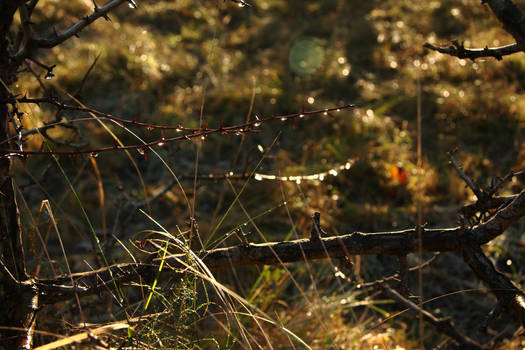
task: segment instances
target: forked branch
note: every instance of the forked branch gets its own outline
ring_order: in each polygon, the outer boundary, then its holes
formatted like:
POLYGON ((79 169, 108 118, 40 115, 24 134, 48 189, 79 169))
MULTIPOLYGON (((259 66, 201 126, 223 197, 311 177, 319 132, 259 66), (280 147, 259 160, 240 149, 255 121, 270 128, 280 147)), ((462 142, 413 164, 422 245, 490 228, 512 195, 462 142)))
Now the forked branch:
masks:
POLYGON ((488 47, 471 49, 465 48, 463 42, 460 43, 458 40, 453 40, 451 45, 447 47, 443 47, 435 46, 429 43, 424 44, 424 47, 441 53, 460 58, 474 60, 478 58, 489 57, 493 57, 499 60, 508 55, 523 51, 525 43, 525 17, 521 9, 510 0, 482 0, 481 4, 487 4, 493 13, 502 24, 504 29, 515 38, 516 43, 503 46, 490 48, 488 47))

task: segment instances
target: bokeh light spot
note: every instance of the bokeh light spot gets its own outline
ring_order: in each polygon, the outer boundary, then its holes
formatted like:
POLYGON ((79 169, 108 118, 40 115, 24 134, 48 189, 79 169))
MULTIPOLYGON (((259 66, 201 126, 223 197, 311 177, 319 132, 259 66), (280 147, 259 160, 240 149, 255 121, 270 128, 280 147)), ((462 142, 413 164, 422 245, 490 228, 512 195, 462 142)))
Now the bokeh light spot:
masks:
POLYGON ((315 73, 320 68, 323 63, 324 57, 324 50, 317 40, 314 38, 301 38, 294 42, 290 50, 289 57, 289 63, 292 70, 299 75, 309 75, 315 73))

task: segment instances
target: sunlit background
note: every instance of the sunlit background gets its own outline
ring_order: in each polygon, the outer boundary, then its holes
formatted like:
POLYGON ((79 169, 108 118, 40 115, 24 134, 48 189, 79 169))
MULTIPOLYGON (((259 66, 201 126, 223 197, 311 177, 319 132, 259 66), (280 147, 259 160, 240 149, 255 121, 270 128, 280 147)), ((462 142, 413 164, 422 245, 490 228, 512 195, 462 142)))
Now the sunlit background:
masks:
MULTIPOLYGON (((230 230, 242 225, 251 242, 273 241, 309 236, 312 212, 321 211, 321 224, 332 234, 414 228, 418 201, 422 203, 425 221, 430 228, 456 225, 456 210, 473 196, 448 164, 447 152, 456 148, 464 170, 484 187, 495 177, 525 167, 524 108, 525 61, 522 53, 497 60, 460 60, 425 50, 422 44, 447 45, 456 38, 468 47, 496 46, 513 42, 486 8, 474 1, 447 0, 439 1, 252 0, 253 8, 222 1, 139 1, 136 9, 123 6, 109 16, 111 21, 99 20, 68 43, 40 55, 41 62, 57 65, 50 80, 37 65, 29 65, 42 79, 24 73, 17 83, 18 93, 34 97, 41 95, 44 87, 71 101, 75 99, 92 108, 128 119, 158 124, 190 127, 232 125, 258 118, 356 104, 357 108, 259 126, 261 133, 236 136, 215 135, 206 139, 174 143, 156 149, 165 163, 151 153, 130 152, 135 163, 123 152, 98 154, 95 161, 87 156, 59 158, 114 262, 131 259, 111 235, 133 250, 132 241, 145 239, 142 231, 155 225, 137 209, 141 208, 172 233, 187 231, 189 217, 196 217, 202 242, 226 247, 240 243, 230 230), (418 83, 421 91, 422 141, 422 170, 416 167, 418 83), (247 186, 234 176, 254 173, 247 186), (174 183, 168 166, 181 180, 181 187, 174 183), (170 188, 151 203, 146 199, 170 188), (216 180, 227 173, 232 179, 216 180), (231 205, 241 191, 238 203, 231 205)), ((287 267, 312 301, 303 295, 282 267, 260 267, 220 273, 218 278, 315 347, 412 349, 416 341, 416 324, 399 317, 377 327, 379 321, 396 311, 394 306, 372 298, 372 292, 337 278, 330 263, 315 263, 314 285, 308 268, 301 264, 287 267)), ((63 238, 75 258, 74 270, 87 270, 84 254, 92 248, 87 230, 73 195, 56 165, 46 157, 34 156, 16 166, 17 183, 25 199, 22 216, 26 233, 35 240, 33 255, 39 255, 34 226, 38 227, 49 243, 50 255, 60 260, 59 249, 44 217, 35 221, 41 201, 51 197, 63 238)), ((445 254, 424 274, 426 299, 465 289, 481 287, 456 256, 445 254)), ((465 292, 437 300, 427 307, 439 315, 451 315, 460 329, 473 329, 492 306, 477 294, 465 292)), ((92 10, 92 1, 40 0, 35 17, 35 30, 48 34, 66 27, 92 10)), ((487 247, 500 268, 518 281, 522 280, 523 251, 522 224, 487 247)), ((56 128, 48 132, 52 138, 74 142, 88 141, 84 149, 114 145, 114 141, 96 121, 74 123, 79 129, 56 128)), ((396 260, 388 257, 354 257, 354 269, 344 273, 356 283, 395 273, 396 260)), ((54 119, 90 117, 84 113, 57 112, 45 106, 31 106, 26 127, 41 126, 54 119)), ((176 330, 189 340, 215 336, 219 343, 228 342, 226 333, 217 324, 210 335, 205 328, 213 321, 206 318, 190 331, 176 330)), ((126 144, 138 144, 138 139, 116 123, 104 122, 126 144)), ((151 140, 175 134, 129 127, 141 138, 151 140)), ((39 134, 27 137, 28 148, 39 149, 43 141, 39 134)), ((514 193, 522 187, 519 177, 509 184, 500 194, 514 193)), ((288 342, 284 333, 275 328, 267 330, 276 339, 288 342)), ((439 343, 441 335, 429 332, 429 342, 439 343)), ((44 275, 52 273, 48 265, 35 266, 44 275)), ((190 325, 195 319, 181 316, 190 325)), ((64 147, 51 143, 56 150, 64 147)))

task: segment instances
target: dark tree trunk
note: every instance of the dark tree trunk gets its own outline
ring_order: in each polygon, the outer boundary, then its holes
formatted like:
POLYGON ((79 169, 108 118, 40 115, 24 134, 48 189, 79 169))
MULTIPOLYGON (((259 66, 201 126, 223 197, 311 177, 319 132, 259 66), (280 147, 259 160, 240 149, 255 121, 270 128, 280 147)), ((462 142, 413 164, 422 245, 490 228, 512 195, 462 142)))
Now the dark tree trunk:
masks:
MULTIPOLYGON (((0 257, 2 266, 0 266, 0 303, 1 307, 0 318, 0 326, 18 328, 22 330, 12 330, 0 329, 0 347, 5 349, 30 348, 32 340, 32 331, 34 326, 37 303, 37 293, 30 284, 19 283, 27 279, 25 271, 24 259, 18 211, 14 188, 14 184, 11 172, 11 160, 5 156, 0 158, 0 257)), ((0 2, 0 102, 0 130, 0 141, 7 140, 9 133, 9 110, 5 101, 10 96, 9 87, 16 79, 16 67, 10 64, 9 37, 9 30, 18 5, 19 1, 8 0, 0 2)))

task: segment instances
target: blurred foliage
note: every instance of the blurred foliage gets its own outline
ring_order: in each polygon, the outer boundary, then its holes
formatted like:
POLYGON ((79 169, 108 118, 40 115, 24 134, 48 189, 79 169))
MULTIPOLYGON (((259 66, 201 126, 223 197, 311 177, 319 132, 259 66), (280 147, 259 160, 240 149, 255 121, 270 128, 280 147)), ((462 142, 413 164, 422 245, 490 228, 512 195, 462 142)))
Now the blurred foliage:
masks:
MULTIPOLYGON (((512 38, 502 30, 488 8, 467 0, 428 1, 252 0, 252 9, 221 1, 139 1, 136 10, 123 6, 110 15, 111 21, 98 20, 76 38, 41 55, 40 61, 57 65, 53 80, 39 80, 27 72, 17 82, 18 93, 39 96, 50 91, 67 99, 70 93, 88 106, 129 119, 188 127, 238 124, 256 116, 268 116, 354 103, 359 107, 331 115, 299 119, 295 125, 277 122, 261 127, 261 134, 238 137, 214 136, 203 142, 182 142, 157 150, 177 175, 193 175, 197 163, 199 174, 253 171, 262 157, 256 146, 267 147, 278 140, 256 171, 272 174, 295 175, 322 172, 351 158, 359 158, 352 168, 322 181, 296 183, 258 182, 251 179, 236 205, 228 209, 243 183, 182 181, 189 204, 177 185, 145 209, 170 232, 184 231, 193 205, 203 241, 215 241, 235 227, 249 221, 244 209, 250 217, 265 214, 255 220, 266 240, 281 240, 291 234, 308 235, 312 211, 322 212, 322 223, 329 232, 374 231, 415 226, 418 200, 424 207, 424 219, 431 227, 455 225, 455 211, 472 196, 449 165, 446 152, 458 147, 460 160, 466 172, 485 187, 492 177, 525 167, 525 101, 521 96, 525 86, 525 61, 521 53, 499 60, 461 60, 422 49, 424 42, 445 45, 452 39, 464 40, 467 47, 497 46, 512 42, 512 38), (418 90, 420 86, 422 119, 422 170, 418 171, 416 154, 418 90), (98 56, 94 69, 85 75, 98 56), (219 228, 220 218, 227 213, 219 228)), ((144 180, 144 188, 128 157, 123 153, 101 154, 94 162, 85 157, 59 158, 101 236, 112 246, 111 233, 123 241, 141 236, 141 230, 155 226, 130 203, 158 193, 171 179, 164 165, 152 154, 146 158, 135 152, 131 153, 144 180), (105 197, 101 202, 100 185, 105 197)), ((36 256, 40 254, 34 227, 45 233, 51 256, 61 258, 53 235, 49 234, 48 221, 38 211, 42 199, 51 199, 61 231, 72 253, 80 254, 91 249, 86 227, 74 198, 58 168, 48 159, 36 156, 17 166, 18 183, 28 206, 23 206, 23 219, 36 256)), ((282 270, 270 272, 264 267, 264 284, 252 286, 253 302, 266 311, 272 304, 289 303, 296 306, 280 310, 279 319, 299 322, 310 316, 296 299, 298 291, 282 283, 282 270), (302 317, 297 321, 289 317, 295 312, 302 317)), ((426 299, 463 289, 481 288, 458 258, 448 257, 424 275, 426 299)), ((35 16, 35 31, 42 33, 63 29, 91 11, 91 1, 40 0, 35 16)), ((347 323, 347 334, 330 335, 329 339, 358 349, 363 339, 346 339, 354 327, 365 327, 369 314, 352 311, 345 321, 340 306, 323 327, 313 331, 317 323, 305 324, 300 336, 323 344, 323 337, 317 331, 347 323)), ((480 315, 489 312, 491 300, 479 306, 480 294, 466 292, 434 303, 447 315, 452 315, 462 329, 473 329, 472 304, 480 315)), ((516 280, 522 280, 523 231, 517 228, 488 248, 516 280)), ((385 276, 385 267, 398 264, 387 258, 365 257, 352 276, 368 280, 385 276)), ((115 143, 97 122, 78 124, 90 148, 115 143)), ((28 128, 54 119, 56 110, 33 105, 26 120, 28 128)), ((327 298, 345 299, 340 289, 330 291, 333 273, 325 267, 327 298)), ((139 142, 118 125, 107 124, 127 145, 139 142)), ((257 282, 247 277, 241 281, 226 272, 223 280, 247 286, 257 282)), ((133 130, 143 139, 161 138, 159 131, 133 130)), ((51 134, 57 138, 76 138, 70 130, 57 128, 51 134)), ((289 270, 308 285, 307 271, 298 266, 289 270)), ((110 254, 113 261, 121 261, 128 256, 117 247, 110 254)), ((39 148, 43 140, 37 134, 28 138, 30 147, 39 148)), ((516 178, 501 194, 515 192, 522 184, 516 178)), ((250 241, 263 241, 250 225, 250 241)), ((81 257, 73 268, 85 271, 81 257)), ((81 113, 65 113, 70 118, 87 117, 81 113)), ((47 264, 39 273, 50 274, 47 264)), ((238 244, 232 237, 225 244, 238 244)), ((41 68, 31 67, 42 76, 41 68)))

